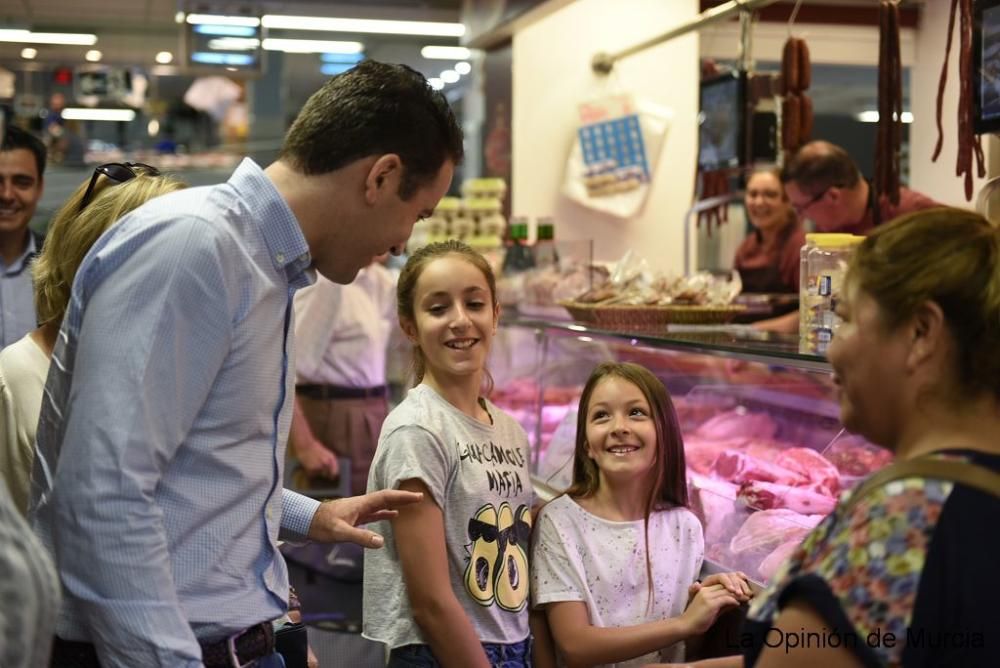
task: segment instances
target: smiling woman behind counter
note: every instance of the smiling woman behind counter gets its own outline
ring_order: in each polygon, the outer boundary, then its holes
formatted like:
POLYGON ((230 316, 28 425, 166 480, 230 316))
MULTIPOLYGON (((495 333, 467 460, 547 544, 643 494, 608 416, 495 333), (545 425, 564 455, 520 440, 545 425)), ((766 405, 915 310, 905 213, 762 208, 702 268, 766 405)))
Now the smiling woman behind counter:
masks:
MULTIPOLYGON (((800 250, 805 242, 803 228, 786 194, 777 168, 756 170, 749 178, 746 186, 745 203, 748 219, 754 228, 737 249, 734 260, 734 268, 739 271, 744 293, 778 293, 797 294, 799 290, 800 250)), ((775 317, 755 323, 757 328, 774 331, 794 331, 798 318, 784 316, 792 308, 774 312, 775 317)))

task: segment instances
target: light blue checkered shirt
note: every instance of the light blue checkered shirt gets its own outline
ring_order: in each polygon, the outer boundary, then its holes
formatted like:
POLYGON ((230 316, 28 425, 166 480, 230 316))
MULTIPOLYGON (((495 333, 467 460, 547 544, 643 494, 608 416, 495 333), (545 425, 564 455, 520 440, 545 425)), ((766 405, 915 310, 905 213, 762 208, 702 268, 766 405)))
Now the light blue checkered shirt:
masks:
POLYGON ((224 185, 179 191, 152 201, 124 218, 94 245, 78 272, 48 378, 38 430, 31 513, 35 529, 56 555, 65 597, 56 633, 62 638, 95 642, 104 667, 201 666, 198 638, 216 638, 282 615, 287 601, 287 569, 276 547, 280 521, 281 539, 304 538, 318 503, 280 487, 294 386, 291 299, 295 290, 311 282, 309 248, 291 211, 260 168, 248 158, 224 185))
POLYGON ((0 349, 16 342, 37 326, 34 300, 32 275, 30 266, 38 250, 36 246, 34 235, 28 233, 28 244, 23 253, 8 266, 0 259, 0 349))

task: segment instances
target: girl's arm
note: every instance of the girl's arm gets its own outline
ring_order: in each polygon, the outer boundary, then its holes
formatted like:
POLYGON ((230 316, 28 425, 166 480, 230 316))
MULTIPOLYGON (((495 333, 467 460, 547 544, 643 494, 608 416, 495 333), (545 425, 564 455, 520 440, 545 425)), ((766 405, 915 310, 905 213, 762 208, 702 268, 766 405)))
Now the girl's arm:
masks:
POLYGON ((550 632, 544 610, 531 610, 529 620, 532 637, 532 659, 534 668, 557 668, 557 663, 554 643, 550 632))
POLYGON ((449 573, 443 515, 425 484, 416 478, 401 482, 399 488, 403 490, 423 493, 423 499, 418 503, 401 508, 392 523, 405 585, 414 619, 427 639, 433 653, 442 666, 461 668, 489 668, 489 664, 477 634, 452 589, 449 573))
POLYGON ((581 601, 566 601, 547 604, 548 620, 557 649, 569 668, 573 668, 625 661, 667 647, 708 629, 722 609, 738 606, 738 601, 723 585, 716 584, 701 587, 684 613, 677 617, 625 627, 599 627, 591 624, 586 604, 581 601))

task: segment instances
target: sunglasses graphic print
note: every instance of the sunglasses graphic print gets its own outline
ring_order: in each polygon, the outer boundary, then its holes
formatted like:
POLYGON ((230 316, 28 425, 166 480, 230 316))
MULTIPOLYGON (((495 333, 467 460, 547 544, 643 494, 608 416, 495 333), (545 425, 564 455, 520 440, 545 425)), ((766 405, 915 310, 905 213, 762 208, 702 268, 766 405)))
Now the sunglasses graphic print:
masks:
POLYGON ((503 610, 517 612, 523 609, 527 603, 529 582, 528 563, 528 550, 531 527, 530 509, 522 503, 514 512, 509 503, 503 502, 498 509, 491 504, 483 505, 469 521, 468 534, 471 542, 469 546, 469 560, 464 577, 465 588, 476 602, 484 606, 497 605, 503 610))

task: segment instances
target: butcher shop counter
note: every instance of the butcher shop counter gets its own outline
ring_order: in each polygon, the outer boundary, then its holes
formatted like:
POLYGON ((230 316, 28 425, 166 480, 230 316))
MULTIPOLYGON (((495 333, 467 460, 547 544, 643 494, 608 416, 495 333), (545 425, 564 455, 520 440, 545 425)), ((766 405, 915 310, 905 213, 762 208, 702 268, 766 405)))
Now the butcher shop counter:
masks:
POLYGON ((767 584, 777 567, 809 531, 834 507, 838 494, 890 461, 890 453, 842 430, 830 367, 823 357, 799 353, 797 338, 758 332, 743 326, 677 326, 660 335, 606 331, 569 322, 526 319, 503 320, 491 354, 490 369, 496 383, 492 399, 523 425, 532 443, 532 470, 536 480, 558 491, 567 488, 571 478, 577 407, 583 385, 597 363, 608 361, 632 361, 647 367, 664 382, 674 402, 684 439, 691 507, 704 524, 707 570, 742 570, 759 584, 767 584))

